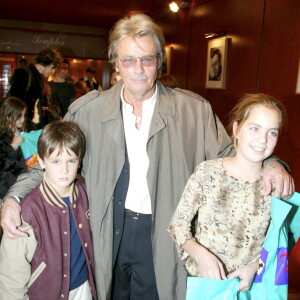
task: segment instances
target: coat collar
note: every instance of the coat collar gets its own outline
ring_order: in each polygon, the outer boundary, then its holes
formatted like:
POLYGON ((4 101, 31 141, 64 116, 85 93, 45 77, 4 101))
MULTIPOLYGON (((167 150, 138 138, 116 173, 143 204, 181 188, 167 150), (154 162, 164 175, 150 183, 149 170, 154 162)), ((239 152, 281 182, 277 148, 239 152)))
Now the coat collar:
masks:
MULTIPOLYGON (((106 122, 114 119, 118 119, 122 117, 121 112, 121 101, 120 96, 123 85, 122 79, 111 88, 107 90, 100 92, 94 90, 81 97, 74 102, 70 105, 69 110, 70 114, 76 113, 76 111, 90 102, 95 104, 94 110, 98 110, 98 98, 104 98, 103 103, 101 106, 100 122, 106 122)), ((174 93, 174 90, 166 88, 161 82, 157 80, 156 84, 158 91, 157 99, 154 111, 156 113, 167 116, 168 115, 175 115, 175 101, 171 94, 174 93)))
MULTIPOLYGON (((55 189, 47 178, 46 174, 44 172, 44 177, 42 182, 39 187, 40 190, 46 202, 53 206, 62 208, 67 207, 67 204, 62 200, 61 196, 57 193, 55 189)), ((76 201, 78 196, 78 190, 77 186, 73 182, 70 188, 70 193, 69 198, 70 196, 70 202, 72 203, 76 201)))
MULTIPOLYGON (((100 95, 105 98, 107 95, 107 101, 106 105, 102 107, 103 112, 101 122, 105 122, 110 120, 115 119, 120 117, 120 110, 121 106, 120 104, 121 100, 120 97, 123 84, 122 80, 115 85, 110 89, 101 93, 100 95)), ((175 115, 175 102, 172 96, 171 97, 172 90, 167 89, 160 81, 156 81, 156 86, 158 90, 157 99, 154 111, 162 115, 175 115)))

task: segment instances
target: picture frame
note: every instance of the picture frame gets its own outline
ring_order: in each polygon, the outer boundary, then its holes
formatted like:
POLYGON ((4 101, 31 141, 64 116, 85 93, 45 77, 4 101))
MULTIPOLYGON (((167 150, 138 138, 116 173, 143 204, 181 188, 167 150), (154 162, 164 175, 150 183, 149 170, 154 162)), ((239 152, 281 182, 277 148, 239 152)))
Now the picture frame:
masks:
POLYGON ((229 38, 223 37, 215 39, 208 41, 207 61, 206 82, 206 88, 211 89, 225 89, 226 85, 226 78, 227 60, 228 44, 229 38))
POLYGON ((300 94, 300 59, 299 59, 298 74, 297 78, 296 89, 295 93, 298 94, 300 94))

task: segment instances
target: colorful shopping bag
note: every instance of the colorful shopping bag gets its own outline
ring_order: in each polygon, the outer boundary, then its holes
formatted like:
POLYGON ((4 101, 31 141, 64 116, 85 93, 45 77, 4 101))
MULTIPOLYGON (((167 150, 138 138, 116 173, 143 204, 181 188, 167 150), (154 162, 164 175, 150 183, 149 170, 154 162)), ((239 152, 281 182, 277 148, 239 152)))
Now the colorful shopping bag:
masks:
POLYGON ((192 277, 188 277, 187 284, 187 291, 186 300, 279 300, 286 300, 288 288, 288 271, 287 267, 288 255, 288 246, 292 244, 289 240, 287 236, 293 236, 295 243, 299 239, 300 231, 299 223, 300 219, 300 194, 295 193, 291 199, 285 201, 272 197, 271 210, 271 222, 264 242, 260 260, 260 267, 254 279, 251 289, 246 292, 238 292, 239 283, 239 279, 223 280, 215 280, 207 278, 192 277))

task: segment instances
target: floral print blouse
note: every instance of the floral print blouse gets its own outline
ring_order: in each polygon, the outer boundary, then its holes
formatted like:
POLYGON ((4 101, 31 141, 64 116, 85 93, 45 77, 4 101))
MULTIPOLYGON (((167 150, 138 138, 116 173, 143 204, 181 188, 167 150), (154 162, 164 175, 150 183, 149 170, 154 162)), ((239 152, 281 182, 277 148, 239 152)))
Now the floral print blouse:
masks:
POLYGON ((225 267, 225 272, 230 273, 241 267, 254 261, 259 257, 264 239, 270 220, 271 200, 271 196, 264 196, 264 186, 262 176, 251 182, 243 182, 229 175, 225 170, 223 166, 223 160, 227 158, 221 158, 214 160, 206 161, 200 164, 190 178, 186 186, 181 199, 169 225, 168 230, 171 236, 176 243, 180 259, 187 259, 186 264, 186 269, 191 276, 199 276, 197 264, 182 248, 182 247, 188 239, 196 239, 197 242, 208 249, 218 257, 225 267), (191 223, 194 217, 198 212, 198 217, 196 221, 196 229, 195 237, 192 236, 191 229, 191 223))

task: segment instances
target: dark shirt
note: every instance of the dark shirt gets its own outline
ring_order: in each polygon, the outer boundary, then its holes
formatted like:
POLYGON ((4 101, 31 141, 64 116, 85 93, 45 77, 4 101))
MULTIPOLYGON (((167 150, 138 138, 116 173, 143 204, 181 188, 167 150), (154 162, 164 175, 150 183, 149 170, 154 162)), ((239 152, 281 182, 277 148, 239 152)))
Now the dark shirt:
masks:
POLYGON ((73 85, 73 84, 66 82, 58 82, 50 81, 49 83, 51 91, 51 103, 58 108, 62 117, 66 114, 69 106, 75 98, 75 89, 73 85))
POLYGON ((70 234, 71 232, 70 239, 71 243, 70 248, 71 246, 70 255, 70 286, 69 290, 72 290, 78 287, 88 280, 88 271, 85 256, 79 236, 77 232, 76 225, 74 221, 74 218, 72 214, 72 210, 70 208, 71 203, 69 197, 64 197, 63 200, 69 207, 70 223, 70 234))
POLYGON ((14 150, 10 144, 12 140, 6 132, 0 132, 0 199, 4 199, 3 198, 8 190, 15 182, 19 174, 27 172, 27 170, 24 159, 22 153, 20 149, 14 150))

